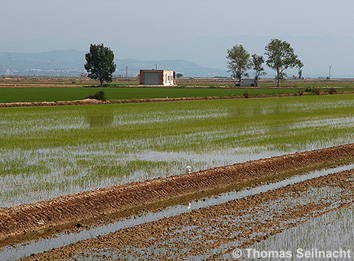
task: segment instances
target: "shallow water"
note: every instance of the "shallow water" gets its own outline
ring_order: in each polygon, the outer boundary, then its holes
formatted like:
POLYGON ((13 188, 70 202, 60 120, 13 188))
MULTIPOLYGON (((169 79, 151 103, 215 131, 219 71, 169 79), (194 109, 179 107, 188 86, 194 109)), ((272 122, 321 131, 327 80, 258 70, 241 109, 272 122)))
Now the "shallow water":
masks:
MULTIPOLYGON (((150 222, 156 221, 166 217, 176 216, 196 209, 205 208, 221 204, 233 200, 238 199, 272 190, 318 177, 329 175, 352 169, 354 168, 354 164, 328 169, 313 171, 306 174, 293 177, 279 182, 261 186, 247 190, 224 193, 217 196, 196 201, 192 201, 189 207, 185 205, 178 205, 171 207, 159 212, 150 212, 137 217, 128 218, 128 219, 107 225, 83 231, 79 233, 63 234, 59 235, 55 238, 46 239, 32 242, 30 243, 18 245, 14 247, 7 247, 0 250, 0 256, 5 260, 13 260, 36 253, 47 251, 53 248, 57 248, 63 246, 83 240, 100 236, 106 235, 112 232, 150 222)), ((318 190, 313 193, 310 193, 304 198, 310 202, 314 199, 311 197, 322 197, 318 190)), ((334 195, 339 194, 335 191, 328 192, 324 191, 323 193, 329 193, 333 201, 335 199, 334 195)), ((283 205, 296 204, 298 203, 290 198, 289 204, 283 205)), ((272 209, 268 209, 263 213, 271 213, 272 209)), ((278 204, 274 203, 274 208, 278 208, 278 204)), ((237 222, 233 217, 232 222, 237 222)), ((250 218, 254 220, 255 216, 250 218)))
MULTIPOLYGON (((354 260, 354 206, 352 205, 351 207, 342 209, 323 215, 296 227, 284 231, 249 247, 258 251, 267 251, 271 250, 280 252, 281 251, 291 251, 292 257, 287 260, 297 260, 301 259, 312 260, 320 260, 320 255, 319 251, 338 251, 343 250, 340 258, 332 258, 332 260, 354 260), (305 251, 310 251, 312 257, 306 258, 301 258, 305 251), (351 259, 345 252, 350 251, 351 259)), ((276 260, 273 258, 265 258, 261 260, 276 260)), ((255 254, 251 253, 252 258, 255 254)))
POLYGON ((200 103, 152 104, 147 108, 142 105, 118 105, 71 108, 28 108, 0 110, 0 207, 9 207, 27 203, 31 203, 59 196, 115 185, 183 174, 188 164, 195 171, 269 157, 351 143, 354 138, 354 116, 346 111, 354 105, 352 100, 334 102, 325 97, 313 103, 299 102, 286 103, 287 99, 277 99, 270 103, 265 100, 239 102, 235 101, 200 103), (83 131, 113 131, 105 141, 95 141, 95 137, 88 136, 86 142, 74 142, 69 145, 48 145, 47 141, 56 135, 66 135, 67 139, 77 140, 83 131), (10 148, 3 145, 8 140, 15 142, 19 139, 26 143, 26 138, 40 140, 40 146, 28 149, 23 143, 10 148), (120 128, 127 128, 138 135, 128 138, 119 136, 120 128), (344 109, 346 113, 336 113, 332 115, 321 111, 328 108, 332 111, 344 109), (139 129, 154 130, 152 134, 146 135, 139 133, 139 129), (154 135, 162 130, 163 135, 154 135), (185 127, 178 129, 180 124, 185 127), (318 109, 322 114, 316 114, 318 109), (317 134, 326 130, 322 135, 317 134), (288 113, 288 117, 283 116, 288 113))

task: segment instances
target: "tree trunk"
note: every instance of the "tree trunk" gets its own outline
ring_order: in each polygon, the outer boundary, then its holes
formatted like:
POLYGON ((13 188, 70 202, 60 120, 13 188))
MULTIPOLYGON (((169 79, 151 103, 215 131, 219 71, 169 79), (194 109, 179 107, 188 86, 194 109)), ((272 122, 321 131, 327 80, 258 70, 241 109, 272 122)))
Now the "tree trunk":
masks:
POLYGON ((104 80, 100 79, 100 87, 104 86, 103 85, 103 81, 104 80))
POLYGON ((280 72, 278 68, 277 71, 277 87, 280 87, 280 72))

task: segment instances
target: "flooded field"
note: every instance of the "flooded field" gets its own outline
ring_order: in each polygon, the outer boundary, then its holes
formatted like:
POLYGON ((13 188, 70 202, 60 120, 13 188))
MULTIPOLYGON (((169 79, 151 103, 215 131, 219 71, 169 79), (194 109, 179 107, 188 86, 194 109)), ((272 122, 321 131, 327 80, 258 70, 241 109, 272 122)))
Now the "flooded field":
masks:
MULTIPOLYGON (((334 260, 351 260, 347 253, 349 249, 353 258, 354 248, 353 244, 354 240, 354 207, 352 204, 350 207, 338 210, 316 218, 308 222, 273 236, 266 240, 256 244, 251 247, 260 251, 269 250, 269 249, 277 251, 286 250, 296 253, 301 256, 304 252, 303 250, 309 251, 313 257, 312 260, 316 260, 324 250, 339 251, 342 249, 342 257, 336 258, 334 260)), ((266 258, 262 260, 273 260, 270 258, 266 258)), ((295 257, 290 260, 296 260, 295 257)))
POLYGON ((32 108, 0 108, 0 208, 38 201, 62 195, 114 185, 176 175, 186 172, 186 167, 191 165, 192 171, 290 153, 351 143, 354 137, 354 95, 340 95, 336 96, 322 96, 211 101, 185 102, 150 104, 96 105, 91 106, 32 108))
POLYGON ((176 206, 161 212, 151 213, 107 226, 85 231, 78 234, 66 234, 50 240, 45 240, 4 252, 9 256, 18 257, 25 252, 32 253, 40 252, 53 248, 57 249, 27 258, 31 260, 113 260, 122 258, 126 260, 146 259, 151 260, 170 258, 177 260, 233 259, 232 253, 235 248, 244 249, 251 248, 259 251, 280 249, 293 250, 300 248, 336 249, 340 247, 353 250, 351 243, 354 235, 353 226, 353 165, 347 167, 314 172, 277 183, 247 191, 227 193, 193 202, 188 206, 176 206), (344 169, 351 169, 348 171, 340 171, 344 169), (78 243, 65 246, 74 242, 78 243))

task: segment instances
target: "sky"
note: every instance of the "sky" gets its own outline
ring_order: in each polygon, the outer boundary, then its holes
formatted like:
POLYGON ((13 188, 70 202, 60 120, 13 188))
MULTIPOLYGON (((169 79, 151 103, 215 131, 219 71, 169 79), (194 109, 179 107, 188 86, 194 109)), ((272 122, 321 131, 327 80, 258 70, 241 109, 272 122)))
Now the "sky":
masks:
POLYGON ((226 68, 226 50, 237 44, 242 44, 251 53, 264 54, 264 47, 274 37, 290 42, 305 65, 304 74, 327 74, 329 65, 333 65, 333 74, 339 76, 354 76, 354 0, 299 0, 295 1, 285 0, 256 0, 250 1, 242 0, 181 0, 177 1, 163 0, 69 0, 0 0, 0 52, 38 52, 63 49, 88 50, 90 43, 103 43, 113 49, 118 58, 128 58, 144 60, 162 60, 181 59, 216 68, 226 68))

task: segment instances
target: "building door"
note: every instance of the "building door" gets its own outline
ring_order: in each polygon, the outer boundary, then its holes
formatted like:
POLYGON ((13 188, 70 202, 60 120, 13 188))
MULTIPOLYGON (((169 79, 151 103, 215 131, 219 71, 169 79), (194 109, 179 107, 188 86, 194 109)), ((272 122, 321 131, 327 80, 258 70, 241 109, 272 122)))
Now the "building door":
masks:
POLYGON ((161 84, 160 79, 161 73, 159 72, 145 72, 144 77, 144 84, 147 85, 159 85, 161 84))

